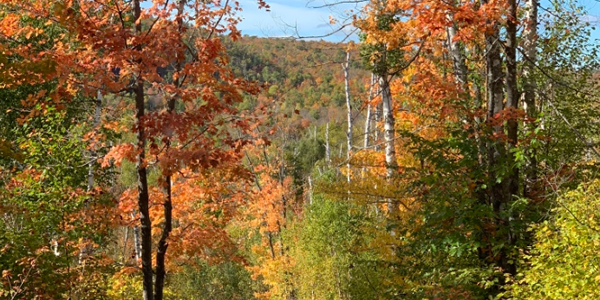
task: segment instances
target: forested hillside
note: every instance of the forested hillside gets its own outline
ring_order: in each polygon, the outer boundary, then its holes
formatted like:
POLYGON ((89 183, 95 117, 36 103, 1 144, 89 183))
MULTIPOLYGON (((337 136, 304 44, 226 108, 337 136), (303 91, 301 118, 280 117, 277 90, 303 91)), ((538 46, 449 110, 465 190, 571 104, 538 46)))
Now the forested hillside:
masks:
MULTIPOLYGON (((237 76, 264 84, 264 88, 258 97, 247 97, 241 108, 254 110, 259 101, 269 101, 271 107, 277 109, 271 112, 280 117, 286 115, 283 129, 288 129, 293 136, 301 136, 308 133, 307 127, 324 129, 326 123, 339 127, 344 125, 347 110, 344 73, 342 63, 345 63, 347 50, 351 51, 352 58, 350 62, 349 89, 354 118, 361 118, 360 113, 366 106, 370 81, 370 74, 363 65, 357 49, 353 49, 346 44, 317 41, 308 41, 288 39, 272 39, 252 37, 245 37, 239 41, 227 44, 227 52, 231 60, 231 67, 237 76)), ((345 135, 335 140, 336 146, 341 143, 345 144, 345 135)), ((323 142, 324 132, 319 135, 323 142)))
MULTIPOLYGON (((200 300, 407 299, 598 299, 600 295, 600 183, 598 164, 600 157, 599 54, 588 12, 575 1, 502 0, 416 1, 371 0, 350 19, 359 32, 360 42, 340 43, 243 36, 235 27, 245 12, 229 1, 56 0, 0 1, 0 299, 196 299, 200 300)), ((258 0, 256 6, 269 10, 268 1, 258 0)))

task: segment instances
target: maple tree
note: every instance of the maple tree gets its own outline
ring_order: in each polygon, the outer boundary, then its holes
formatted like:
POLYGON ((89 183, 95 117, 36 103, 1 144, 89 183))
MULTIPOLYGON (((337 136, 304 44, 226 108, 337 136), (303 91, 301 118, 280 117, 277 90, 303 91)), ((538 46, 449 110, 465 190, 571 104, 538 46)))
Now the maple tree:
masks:
MULTIPOLYGON (((231 190, 231 185, 224 181, 216 185, 201 186, 196 183, 211 180, 206 177, 218 175, 223 179, 245 173, 236 163, 243 140, 229 136, 232 129, 222 125, 227 123, 243 130, 247 126, 244 119, 237 116, 234 105, 242 100, 241 91, 255 93, 258 89, 251 83, 235 78, 226 66, 227 62, 220 38, 226 31, 233 40, 240 37, 235 25, 239 20, 233 15, 238 8, 229 4, 209 3, 198 1, 154 1, 148 8, 142 8, 141 1, 35 1, 20 3, 6 1, 2 4, 7 8, 2 25, 4 37, 12 37, 15 30, 29 38, 40 36, 40 30, 33 26, 20 26, 19 20, 29 18, 50 24, 58 23, 62 30, 55 41, 51 35, 39 44, 52 42, 52 46, 40 52, 31 50, 27 45, 19 45, 8 50, 26 61, 50 61, 55 63, 50 71, 41 74, 39 81, 54 80, 57 88, 42 91, 30 97, 27 103, 32 109, 29 115, 34 116, 38 113, 36 102, 44 106, 45 96, 57 103, 70 100, 79 95, 86 97, 96 93, 111 94, 124 99, 122 92, 129 92, 133 97, 135 143, 117 145, 104 156, 104 164, 129 159, 136 162, 137 188, 122 195, 120 201, 125 213, 130 213, 127 207, 131 198, 135 198, 140 222, 142 267, 144 299, 162 299, 166 269, 165 261, 167 246, 177 244, 170 239, 193 245, 182 246, 182 254, 221 240, 224 234, 218 234, 217 223, 226 221, 238 198, 230 197, 225 204, 221 197, 231 190), (204 222, 214 225, 215 229, 190 230, 186 227, 202 220, 187 216, 190 212, 188 206, 207 214, 204 222), (166 102, 166 108, 146 112, 149 93, 166 102), (164 189, 160 191, 148 184, 148 171, 154 169, 160 170, 161 178, 156 184, 164 189), (195 245, 188 239, 189 234, 202 241, 202 245, 195 245), (183 227, 173 228, 173 214, 183 227), (161 69, 172 69, 168 77, 161 74, 161 69), (192 223, 185 225, 186 215, 192 223), (178 188, 180 192, 173 194, 173 187, 178 188), (152 242, 158 236, 158 244, 152 242)), ((30 76, 33 71, 9 65, 9 74, 16 78, 30 76)))

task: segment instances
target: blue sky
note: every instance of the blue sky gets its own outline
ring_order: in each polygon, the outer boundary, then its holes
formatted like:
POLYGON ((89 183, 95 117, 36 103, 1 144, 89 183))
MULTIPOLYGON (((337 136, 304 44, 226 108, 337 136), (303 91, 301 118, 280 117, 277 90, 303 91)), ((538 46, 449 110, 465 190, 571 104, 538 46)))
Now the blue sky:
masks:
POLYGON ((588 17, 588 20, 592 26, 597 27, 592 33, 592 38, 595 39, 600 40, 600 0, 578 0, 578 3, 582 6, 586 8, 588 17))
MULTIPOLYGON (((328 3, 334 3, 336 0, 266 0, 271 7, 271 11, 259 10, 255 0, 239 0, 240 4, 243 9, 241 16, 245 19, 239 26, 243 34, 254 36, 272 37, 293 36, 299 35, 304 36, 315 36, 324 35, 331 32, 336 27, 329 24, 329 16, 343 17, 343 15, 351 10, 357 11, 360 8, 353 4, 340 5, 333 7, 314 8, 317 6, 321 6, 328 3)), ((597 27, 593 34, 593 38, 600 39, 600 0, 577 0, 578 4, 584 7, 588 10, 588 20, 597 27)), ((345 37, 349 30, 344 31, 322 39, 332 41, 340 41, 345 37)), ((549 0, 541 0, 541 6, 547 6, 549 0)))
MULTIPOLYGON (((338 18, 343 18, 351 10, 357 11, 356 5, 352 4, 338 5, 334 7, 329 7, 315 8, 318 6, 322 6, 328 3, 334 3, 336 0, 267 0, 270 7, 270 12, 258 8, 255 0, 238 0, 243 10, 241 14, 244 20, 238 27, 245 34, 253 36, 281 37, 288 36, 318 36, 325 35, 332 32, 337 27, 329 23, 329 17, 334 16, 338 18)), ((351 30, 344 31, 322 39, 332 41, 341 41, 351 30)))

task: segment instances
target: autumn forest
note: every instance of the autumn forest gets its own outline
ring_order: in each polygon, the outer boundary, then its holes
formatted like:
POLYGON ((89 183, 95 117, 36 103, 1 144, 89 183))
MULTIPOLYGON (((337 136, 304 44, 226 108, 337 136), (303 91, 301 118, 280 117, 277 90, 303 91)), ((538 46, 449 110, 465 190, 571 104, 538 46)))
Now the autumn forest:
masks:
MULTIPOLYGON (((578 0, 353 0, 361 9, 330 19, 332 28, 354 29, 358 37, 337 43, 317 39, 251 37, 237 29, 245 13, 234 0, 0 0, 0 299, 286 300, 323 299, 600 299, 600 53, 589 14, 578 0)), ((253 5, 268 12, 268 0, 254 0, 253 5)), ((329 1, 331 7, 349 1, 329 1)))

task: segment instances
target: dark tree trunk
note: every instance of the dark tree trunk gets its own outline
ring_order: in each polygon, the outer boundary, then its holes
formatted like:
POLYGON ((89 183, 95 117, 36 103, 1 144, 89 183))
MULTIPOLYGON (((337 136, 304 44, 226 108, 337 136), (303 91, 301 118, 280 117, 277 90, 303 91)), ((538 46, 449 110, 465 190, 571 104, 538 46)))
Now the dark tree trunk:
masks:
POLYGON ((153 280, 152 263, 151 221, 149 214, 149 192, 147 178, 147 172, 145 158, 145 143, 143 119, 144 119, 144 98, 143 81, 138 79, 138 82, 135 91, 136 111, 136 123, 137 131, 136 135, 138 151, 136 166, 138 181, 138 207, 140 214, 140 222, 142 257, 143 286, 144 294, 144 300, 153 300, 152 284, 153 280))
MULTIPOLYGON (((162 234, 157 246, 156 267, 155 292, 155 300, 162 300, 163 296, 164 284, 166 275, 165 260, 168 244, 168 239, 172 230, 172 177, 169 173, 165 178, 164 186, 163 190, 165 195, 165 200, 163 205, 164 221, 162 225, 162 234)), ((175 102, 175 98, 171 98, 168 103, 168 114, 174 114, 175 102)), ((171 144, 170 138, 166 140, 165 150, 168 156, 171 144)))
POLYGON ((162 234, 157 247, 156 265, 155 296, 155 300, 162 300, 166 273, 165 262, 165 258, 168 246, 168 238, 172 229, 172 189, 171 176, 167 176, 165 179, 165 186, 164 191, 165 195, 164 210, 164 217, 165 219, 162 228, 162 234))
MULTIPOLYGON (((508 0, 509 5, 507 25, 506 26, 507 40, 505 49, 506 63, 506 105, 512 112, 516 112, 519 107, 519 95, 517 87, 517 64, 516 60, 517 42, 517 5, 516 0, 508 0)), ((516 149, 518 141, 518 121, 516 115, 511 114, 511 116, 507 121, 508 151, 507 163, 509 164, 508 185, 508 193, 504 201, 509 202, 519 195, 519 188, 520 184, 519 173, 519 168, 516 167, 515 154, 512 150, 516 149)), ((506 232, 505 236, 508 247, 513 246, 516 242, 512 229, 510 217, 505 217, 502 221, 504 227, 502 231, 506 232)), ((503 253, 501 264, 502 269, 512 275, 516 275, 516 265, 512 259, 503 253)))
MULTIPOLYGON (((136 111, 136 135, 138 155, 137 156, 136 168, 138 179, 138 207, 140 214, 140 224, 142 253, 141 258, 142 262, 143 282, 143 300, 154 300, 153 288, 152 251, 151 221, 149 214, 149 191, 147 177, 147 171, 145 159, 145 150, 146 138, 144 132, 145 104, 144 83, 141 72, 139 72, 134 90, 136 111)), ((133 0, 134 19, 137 21, 141 15, 141 11, 140 0, 133 0)), ((137 35, 142 35, 142 30, 141 22, 136 22, 135 29, 137 35)), ((142 49, 142 45, 139 44, 134 47, 139 53, 142 49)), ((141 65, 141 57, 137 63, 141 65)))
MULTIPOLYGON (((164 221, 162 225, 162 234, 157 246, 156 267, 155 292, 155 300, 163 300, 164 286, 166 275, 165 259, 168 247, 168 239, 172 230, 172 178, 172 174, 168 173, 165 177, 163 192, 165 196, 165 200, 163 205, 164 221)), ((178 5, 176 21, 178 27, 179 41, 183 45, 183 36, 184 27, 183 18, 185 0, 179 0, 177 3, 178 5)), ((175 106, 177 100, 177 96, 173 96, 168 100, 167 107, 167 111, 170 120, 174 120, 175 106)), ((175 71, 182 71, 182 64, 186 58, 182 55, 176 55, 175 71)), ((165 140, 165 155, 169 156, 171 147, 171 137, 167 136, 165 140)), ((180 87, 183 83, 184 79, 177 79, 174 83, 175 87, 180 87)), ((172 128, 167 128, 167 132, 172 131, 172 128)), ((170 123, 166 126, 173 126, 170 123)))
MULTIPOLYGON (((516 0, 508 0, 509 4, 509 12, 506 32, 507 30, 507 40, 505 49, 506 59, 506 95, 507 99, 506 103, 506 107, 516 111, 519 107, 519 94, 517 88, 517 64, 516 60, 517 40, 516 34, 517 32, 517 7, 516 0)), ((518 141, 518 122, 516 116, 512 116, 507 122, 507 130, 509 149, 515 149, 518 141)), ((519 169, 513 166, 510 176, 510 187, 509 189, 512 196, 518 195, 519 189, 519 169)), ((514 154, 511 153, 511 164, 514 165, 514 154)))
MULTIPOLYGON (((491 261, 504 272, 513 273, 516 265, 511 261, 509 256, 511 240, 510 224, 508 220, 503 216, 507 205, 511 198, 511 177, 498 172, 507 166, 500 165, 510 163, 507 157, 506 142, 493 136, 502 136, 504 129, 502 120, 498 119, 500 113, 504 108, 504 88, 503 63, 501 54, 500 27, 498 21, 492 21, 485 33, 486 52, 487 90, 487 119, 490 123, 493 134, 487 146, 488 156, 489 196, 493 211, 493 232, 495 243, 488 245, 487 260, 491 261), (494 251, 497 242, 504 244, 499 250, 494 251)), ((514 105, 515 90, 508 92, 507 96, 514 97, 507 101, 507 105, 514 105)), ((499 277, 498 291, 504 284, 504 276, 499 277)), ((488 0, 483 0, 482 4, 487 4, 488 0)), ((513 89, 512 85, 506 84, 513 89)), ((507 69, 512 68, 508 65, 507 69)))
MULTIPOLYGON (((486 43, 487 99, 487 121, 491 124, 493 133, 501 135, 503 132, 503 127, 500 122, 495 122, 496 118, 503 109, 504 90, 503 83, 503 75, 502 60, 500 52, 500 45, 498 40, 499 32, 499 26, 497 23, 492 25, 492 30, 488 30, 485 37, 486 43)), ((505 200, 506 194, 504 181, 497 183, 497 173, 498 165, 503 159, 505 154, 504 143, 500 140, 492 140, 487 144, 488 156, 488 161, 491 203, 495 212, 499 213, 501 209, 501 205, 505 200)))

